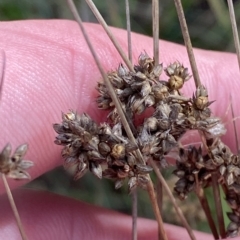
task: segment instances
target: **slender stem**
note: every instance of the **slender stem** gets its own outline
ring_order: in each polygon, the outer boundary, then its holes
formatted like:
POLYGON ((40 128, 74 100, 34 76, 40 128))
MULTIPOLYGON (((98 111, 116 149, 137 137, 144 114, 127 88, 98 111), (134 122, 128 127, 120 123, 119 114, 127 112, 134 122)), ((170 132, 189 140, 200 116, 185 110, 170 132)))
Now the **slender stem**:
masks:
POLYGON ((162 214, 163 202, 163 188, 160 180, 158 178, 157 180, 156 187, 156 191, 158 206, 161 214, 162 214))
MULTIPOLYGON (((132 240, 137 240, 138 237, 137 232, 137 225, 138 207, 138 201, 137 188, 132 191, 132 240)), ((130 13, 129 0, 125 0, 126 17, 127 33, 128 51, 128 57, 130 62, 132 63, 132 49, 131 32, 131 28, 130 13)))
POLYGON ((199 75, 197 68, 196 61, 194 55, 193 50, 187 25, 181 2, 181 0, 174 0, 178 16, 181 28, 182 33, 187 51, 189 59, 191 66, 194 79, 195 83, 195 86, 198 87, 202 84, 201 83, 199 75))
POLYGON ((222 208, 222 206, 220 192, 218 181, 218 178, 216 173, 212 173, 212 179, 214 198, 215 204, 215 208, 217 213, 217 217, 219 228, 220 234, 222 238, 226 238, 226 236, 224 220, 222 208))
MULTIPOLYGON (((110 82, 101 65, 97 55, 95 51, 87 34, 82 21, 78 13, 75 5, 73 1, 71 0, 67 0, 69 7, 78 23, 83 35, 90 50, 97 65, 108 90, 114 104, 117 110, 129 140, 137 146, 136 139, 135 139, 127 120, 119 100, 110 82)), ((149 180, 147 184, 148 193, 150 197, 153 208, 155 215, 160 231, 161 236, 163 240, 167 240, 166 234, 164 229, 163 227, 163 223, 159 210, 157 206, 157 202, 152 182, 148 174, 149 180)), ((145 164, 144 158, 143 157, 139 149, 136 150, 137 159, 140 163, 145 164)))
POLYGON ((138 208, 138 201, 137 188, 132 191, 132 240, 137 240, 138 237, 137 232, 137 224, 138 208))
MULTIPOLYGON (((153 46, 154 58, 155 66, 159 64, 159 0, 152 0, 152 22, 153 40, 153 46)), ((160 213, 162 213, 162 207, 163 201, 162 196, 163 198, 162 191, 162 185, 160 181, 160 180, 157 179, 156 193, 158 205, 159 211, 160 209, 160 213)))
POLYGON ((12 209, 18 226, 22 239, 23 240, 27 240, 26 234, 25 234, 21 220, 16 206, 10 189, 6 178, 4 173, 3 175, 2 173, 2 177, 3 181, 6 191, 10 204, 12 209))
POLYGON ((228 4, 230 17, 232 28, 234 40, 238 62, 239 68, 240 70, 240 46, 238 33, 236 21, 234 9, 232 0, 228 0, 228 4))
POLYGON ((156 199, 156 195, 154 189, 154 187, 152 181, 149 181, 149 184, 147 186, 149 195, 153 208, 157 222, 161 224, 158 224, 158 238, 161 240, 166 240, 168 239, 165 231, 163 227, 163 222, 158 206, 156 199))
POLYGON ((204 211, 207 218, 208 223, 213 235, 215 240, 219 239, 219 237, 216 226, 212 217, 211 214, 210 208, 207 200, 203 190, 201 186, 199 184, 197 173, 195 175, 195 180, 196 184, 195 191, 197 196, 204 211))
POLYGON ((230 108, 231 106, 231 112, 233 120, 233 124, 235 136, 235 140, 238 154, 240 153, 240 149, 238 136, 237 131, 236 123, 235 119, 236 121, 235 117, 232 103, 232 95, 230 95, 231 99, 230 102, 231 100, 230 108))
POLYGON ((191 239, 194 240, 192 239, 196 240, 196 237, 195 237, 193 232, 182 212, 182 211, 178 206, 176 200, 173 195, 161 173, 159 169, 154 161, 155 160, 149 159, 150 163, 153 168, 156 175, 159 180, 164 188, 177 213, 183 224, 183 225, 186 229, 191 239))
POLYGON ((131 63, 124 52, 116 39, 112 33, 110 29, 107 24, 103 18, 95 5, 92 0, 85 0, 86 2, 89 6, 95 16, 104 29, 114 45, 117 50, 122 58, 129 69, 129 70, 134 72, 134 69, 131 63))
POLYGON ((125 0, 126 12, 126 18, 127 30, 127 34, 128 50, 128 57, 131 64, 132 66, 132 47, 131 32, 131 28, 130 13, 129 0, 125 0))
POLYGON ((153 47, 154 57, 155 65, 158 65, 159 63, 159 0, 152 0, 152 21, 153 39, 153 43, 154 49, 153 47))

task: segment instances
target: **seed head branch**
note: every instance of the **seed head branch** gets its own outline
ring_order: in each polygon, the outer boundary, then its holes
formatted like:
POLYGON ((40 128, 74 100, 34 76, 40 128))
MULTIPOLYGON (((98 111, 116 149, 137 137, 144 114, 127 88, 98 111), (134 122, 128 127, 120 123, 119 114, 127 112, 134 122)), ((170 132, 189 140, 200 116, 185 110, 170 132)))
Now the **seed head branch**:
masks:
POLYGON ((188 55, 192 70, 193 76, 195 83, 196 88, 201 86, 201 83, 197 67, 194 55, 190 37, 183 9, 181 2, 181 0, 174 0, 178 16, 184 40, 188 55))
POLYGON ((120 45, 112 33, 110 29, 105 21, 96 7, 92 0, 85 0, 95 16, 104 29, 114 45, 117 50, 122 58, 129 69, 129 70, 134 71, 133 67, 131 63, 126 55, 122 49, 120 45))
POLYGON ((153 38, 153 42, 154 50, 153 48, 155 64, 158 65, 159 63, 159 0, 152 0, 152 22, 153 38))
POLYGON ((232 27, 234 42, 237 56, 239 68, 240 70, 240 45, 239 40, 238 31, 237 27, 235 14, 232 0, 228 0, 228 5, 230 18, 232 27))

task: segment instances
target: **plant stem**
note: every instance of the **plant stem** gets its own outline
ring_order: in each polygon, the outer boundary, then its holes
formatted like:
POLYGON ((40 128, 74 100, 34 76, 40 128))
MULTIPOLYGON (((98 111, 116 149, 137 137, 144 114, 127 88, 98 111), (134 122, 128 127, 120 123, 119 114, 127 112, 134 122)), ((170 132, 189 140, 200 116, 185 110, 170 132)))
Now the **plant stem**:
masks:
POLYGON ((152 0, 152 23, 153 39, 153 43, 154 49, 153 47, 154 56, 155 66, 159 64, 159 0, 152 0))
POLYGON ((158 238, 161 240, 166 240, 168 239, 165 231, 163 227, 163 221, 159 210, 157 201, 156 200, 156 195, 155 193, 153 184, 151 180, 148 181, 147 187, 149 195, 153 208, 155 215, 155 217, 158 223, 161 223, 159 224, 158 225, 158 238))
POLYGON ((149 159, 151 166, 152 166, 157 177, 161 183, 170 199, 177 213, 183 224, 183 225, 186 229, 189 235, 192 240, 196 240, 196 237, 195 237, 193 232, 182 212, 180 208, 178 206, 176 200, 173 195, 161 173, 159 169, 154 161, 155 160, 149 159))
POLYGON ((138 237, 137 232, 137 224, 138 208, 138 201, 137 188, 133 190, 131 194, 132 196, 132 240, 137 240, 138 237))
POLYGON ((181 5, 181 0, 174 0, 178 16, 181 28, 182 33, 187 51, 188 55, 192 70, 193 76, 195 83, 196 88, 202 85, 201 84, 201 83, 199 75, 197 68, 196 61, 193 53, 193 49, 192 46, 188 29, 185 17, 183 10, 182 3, 181 5))
POLYGON ((16 220, 17 224, 18 227, 22 238, 22 240, 27 240, 26 234, 25 234, 21 220, 16 206, 10 189, 6 178, 5 174, 2 174, 2 177, 3 181, 6 191, 10 204, 16 220))
MULTIPOLYGON (((159 63, 159 0, 152 0, 152 23, 153 39, 153 43, 154 61, 156 67, 159 63)), ((163 197, 162 192, 162 185, 159 179, 157 179, 156 188, 156 193, 158 205, 159 211, 160 209, 160 214, 162 214, 163 197)))
POLYGON ((236 21, 234 10, 233 4, 232 0, 228 0, 229 13, 232 27, 233 34, 235 47, 238 61, 239 68, 240 70, 240 48, 238 32, 236 21))
POLYGON ((107 24, 103 18, 95 5, 92 0, 85 0, 88 5, 97 19, 104 29, 112 42, 122 58, 129 69, 129 70, 134 72, 134 69, 131 63, 126 55, 119 44, 114 36, 111 31, 107 24))
MULTIPOLYGON (((137 225, 138 207, 138 201, 137 188, 133 190, 131 194, 132 194, 132 240, 137 240, 138 237, 137 232, 137 225)), ((125 0, 126 17, 127 33, 128 51, 128 57, 130 62, 132 63, 132 49, 131 32, 131 28, 130 13, 129 0, 125 0)))
POLYGON ((231 111, 234 130, 235 137, 236 147, 238 154, 240 153, 239 139, 238 137, 236 124, 234 112, 232 102, 232 95, 230 95, 231 99, 230 102, 231 100, 230 108, 231 106, 231 111))
POLYGON ((216 226, 212 217, 211 214, 210 208, 207 200, 205 196, 204 192, 202 188, 199 184, 197 173, 196 172, 195 177, 196 186, 195 191, 197 196, 204 211, 207 218, 208 223, 213 235, 215 240, 219 239, 219 237, 216 226))
POLYGON ((215 208, 217 213, 217 217, 219 228, 220 234, 222 238, 226 238, 226 236, 224 220, 222 208, 222 206, 220 192, 218 181, 217 175, 216 173, 212 173, 212 179, 214 198, 215 204, 215 208))

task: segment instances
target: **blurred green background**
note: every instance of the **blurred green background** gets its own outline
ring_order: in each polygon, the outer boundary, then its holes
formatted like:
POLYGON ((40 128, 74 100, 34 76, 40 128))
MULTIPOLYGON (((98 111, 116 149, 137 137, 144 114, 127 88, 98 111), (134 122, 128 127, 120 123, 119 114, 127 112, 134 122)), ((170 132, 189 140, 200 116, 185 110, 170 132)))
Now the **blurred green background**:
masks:
MULTIPOLYGON (((100 181, 91 175, 87 174, 79 181, 73 181, 71 175, 66 172, 63 168, 58 168, 36 179, 26 187, 48 190, 59 194, 68 196, 95 204, 127 213, 131 213, 131 198, 128 194, 126 188, 123 188, 118 191, 114 190, 114 184, 110 181, 104 180, 100 181)), ((232 34, 226 1, 220 0, 182 0, 189 28, 193 46, 208 49, 228 51, 234 51, 232 34)), ((60 19, 62 18, 73 19, 71 14, 65 1, 63 0, 0 0, 0 15, 1 20, 40 19, 60 19)), ((173 1, 165 0, 160 0, 160 35, 162 39, 169 40, 174 42, 183 43, 183 41, 173 1)), ((141 0, 130 0, 132 30, 141 33, 148 35, 152 35, 151 18, 151 1, 141 0)), ((125 28, 125 11, 124 7, 125 1, 113 0, 94 1, 109 25, 125 28)), ((204 215, 198 202, 194 196, 190 195, 186 202, 180 203, 185 214, 193 228, 205 231, 209 231, 204 215)), ((153 215, 147 194, 143 191, 139 189, 139 215, 146 217, 153 218, 153 215)), ((166 197, 162 216, 166 222, 170 222, 176 224, 180 224, 179 220, 166 197)), ((95 18, 83 0, 75 1, 84 21, 96 22, 95 18)), ((167 169, 163 173, 171 188, 173 188, 175 179, 171 176, 172 169, 167 169)), ((235 12, 238 24, 240 21, 240 0, 234 0, 235 12)), ((214 205, 211 199, 211 191, 208 189, 207 194, 210 200, 210 204, 214 205)))

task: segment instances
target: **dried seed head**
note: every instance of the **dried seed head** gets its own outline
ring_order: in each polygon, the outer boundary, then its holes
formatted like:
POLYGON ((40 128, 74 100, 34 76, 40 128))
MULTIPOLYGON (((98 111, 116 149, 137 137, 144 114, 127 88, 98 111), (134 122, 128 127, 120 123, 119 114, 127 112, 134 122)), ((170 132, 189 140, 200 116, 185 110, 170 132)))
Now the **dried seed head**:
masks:
MULTIPOLYGON (((145 53, 141 53, 138 59, 139 66, 141 69, 141 71, 145 73, 146 72, 150 73, 153 70, 154 66, 154 60, 150 58, 146 52, 145 53)), ((135 70, 137 67, 138 66, 135 66, 135 70)))
POLYGON ((191 76, 188 73, 188 69, 186 68, 184 68, 184 66, 178 62, 174 62, 174 63, 169 65, 165 70, 166 75, 170 77, 169 81, 168 79, 169 86, 171 90, 179 90, 187 80, 189 80, 191 76))
POLYGON ((11 157, 11 145, 7 144, 3 149, 1 153, 0 154, 0 172, 10 178, 19 179, 30 179, 30 176, 26 170, 27 169, 33 166, 33 162, 27 160, 23 160, 23 158, 26 153, 28 147, 27 144, 20 145, 15 151, 13 155, 11 157))
POLYGON ((167 98, 169 94, 169 90, 168 90, 167 86, 160 84, 156 84, 158 85, 153 86, 152 90, 155 98, 156 98, 157 101, 162 100, 167 98))
POLYGON ((212 103, 208 102, 208 93, 206 88, 202 85, 198 87, 196 91, 195 96, 193 98, 194 103, 197 108, 201 110, 205 110, 203 109, 207 107, 212 103))

